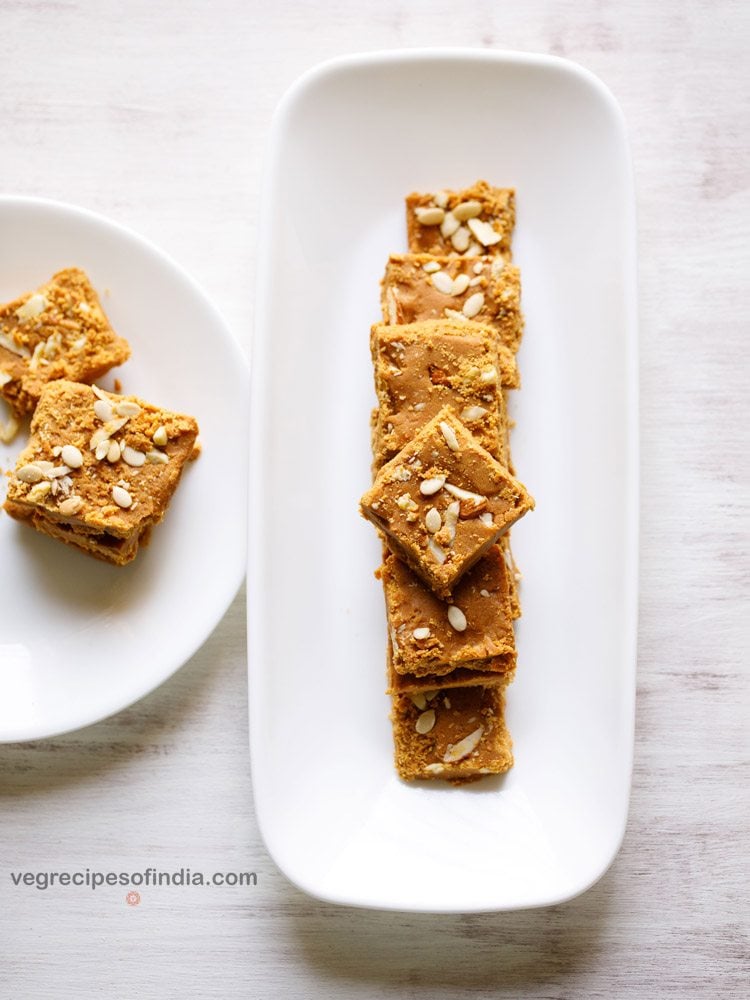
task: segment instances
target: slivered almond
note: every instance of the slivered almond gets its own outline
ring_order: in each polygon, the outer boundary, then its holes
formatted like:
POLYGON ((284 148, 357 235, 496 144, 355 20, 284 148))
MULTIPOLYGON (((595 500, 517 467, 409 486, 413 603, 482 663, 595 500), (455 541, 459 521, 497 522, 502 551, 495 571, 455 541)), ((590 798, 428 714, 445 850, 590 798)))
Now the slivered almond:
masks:
POLYGON ((494 230, 492 226, 481 220, 474 218, 468 220, 467 224, 471 232, 481 245, 485 247, 497 244, 503 237, 494 230))
POLYGON ((470 755, 477 747, 484 733, 484 727, 480 726, 454 745, 449 745, 443 757, 444 763, 455 763, 470 755))
POLYGON ((445 214, 444 209, 436 206, 422 206, 415 209, 415 215, 419 223, 426 226, 438 225, 443 221, 445 214))

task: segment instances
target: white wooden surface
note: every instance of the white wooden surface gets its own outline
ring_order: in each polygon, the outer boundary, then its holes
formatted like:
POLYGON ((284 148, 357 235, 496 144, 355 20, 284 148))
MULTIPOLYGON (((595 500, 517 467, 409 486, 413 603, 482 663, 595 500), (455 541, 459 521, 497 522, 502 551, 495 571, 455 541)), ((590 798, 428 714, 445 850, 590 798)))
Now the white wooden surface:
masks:
POLYGON ((630 823, 621 853, 599 885, 566 906, 544 911, 469 917, 422 917, 340 910, 310 900, 288 885, 264 851, 254 822, 246 745, 244 595, 240 595, 210 641, 179 674, 141 704, 89 730, 34 744, 0 747, 0 996, 9 998, 168 997, 711 997, 748 995, 748 761, 747 628, 740 598, 747 597, 747 298, 744 294, 748 269, 747 4, 670 0, 615 4, 591 0, 518 3, 374 0, 362 3, 217 0, 0 1, 0 185, 7 191, 64 199, 98 210, 143 233, 169 252, 205 286, 245 345, 251 328, 260 163, 272 111, 287 85, 303 70, 332 55, 377 48, 454 44, 552 52, 578 60, 603 78, 621 103, 629 124, 636 173, 640 232, 642 490, 641 611, 636 751, 630 823), (140 907, 127 907, 122 889, 14 889, 8 872, 20 869, 138 869, 255 870, 256 889, 145 889, 140 907))

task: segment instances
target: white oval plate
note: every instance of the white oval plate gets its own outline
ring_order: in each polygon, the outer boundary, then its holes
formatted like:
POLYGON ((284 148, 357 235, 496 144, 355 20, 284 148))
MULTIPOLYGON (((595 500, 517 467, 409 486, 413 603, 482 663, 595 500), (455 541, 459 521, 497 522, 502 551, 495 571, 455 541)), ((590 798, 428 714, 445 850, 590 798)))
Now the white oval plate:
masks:
MULTIPOLYGON (((100 381, 110 389, 117 374, 125 391, 158 405, 196 416, 203 448, 200 458, 187 467, 163 523, 154 529, 150 543, 128 567, 112 567, 33 531, 0 512, 0 554, 3 582, 0 603, 0 742, 48 737, 93 723, 133 703, 163 682, 199 648, 220 620, 242 581, 245 568, 247 362, 224 321, 194 281, 164 254, 137 235, 101 217, 78 208, 45 200, 0 196, 0 301, 5 302, 42 283, 63 266, 81 266, 88 274, 115 329, 130 341, 133 358, 100 381)), ((0 444, 0 468, 11 469, 28 436, 23 432, 11 445, 0 444)), ((6 479, 2 477, 0 504, 4 498, 6 479)))
POLYGON ((357 56, 322 65, 297 82, 277 111, 272 131, 260 240, 251 430, 249 610, 250 728, 254 799, 260 828, 272 857, 291 880, 311 894, 338 903, 406 910, 470 912, 556 904, 582 891, 602 874, 619 848, 626 821, 633 747, 638 533, 637 384, 634 198, 625 123, 611 95, 593 75, 565 60, 527 54, 423 50, 357 56), (524 387, 513 397, 513 457, 519 474, 536 498, 537 509, 513 530, 514 553, 524 574, 516 681, 508 691, 507 716, 517 763, 507 776, 455 789, 441 782, 405 784, 395 774, 385 686, 386 627, 381 587, 372 575, 382 556, 376 532, 358 515, 358 499, 370 483, 369 414, 374 400, 368 326, 379 317, 379 283, 389 252, 406 249, 403 198, 408 191, 463 187, 479 178, 518 190, 514 256, 521 269, 526 330, 519 358, 524 387), (295 295, 281 294, 294 274, 295 295))

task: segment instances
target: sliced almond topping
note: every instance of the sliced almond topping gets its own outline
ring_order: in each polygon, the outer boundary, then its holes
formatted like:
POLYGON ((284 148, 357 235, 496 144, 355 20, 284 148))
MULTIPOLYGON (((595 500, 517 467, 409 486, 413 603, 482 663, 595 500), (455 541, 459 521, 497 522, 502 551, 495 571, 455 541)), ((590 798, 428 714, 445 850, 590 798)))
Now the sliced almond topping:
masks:
POLYGON ((435 725, 436 718, 436 714, 434 710, 430 709, 421 713, 417 719, 415 726, 416 732, 422 735, 429 733, 435 725))
POLYGON ((461 322, 463 323, 468 321, 461 311, 446 307, 444 310, 444 316, 455 321, 461 322))
POLYGON ((154 433, 152 439, 157 446, 164 447, 168 442, 168 435, 164 426, 162 424, 154 433))
POLYGON ((6 444, 11 443, 20 429, 19 422, 11 413, 6 421, 0 420, 0 441, 6 444))
POLYGON ((480 377, 480 381, 487 384, 497 382, 497 372, 496 367, 492 366, 481 373, 480 377))
POLYGON ((427 703, 424 693, 418 692, 413 694, 409 695, 411 701, 418 709, 423 710, 427 708, 427 703))
POLYGON ((450 238, 458 229, 460 225, 459 220, 454 216, 452 212, 447 211, 441 225, 441 235, 446 239, 450 238))
POLYGON ((459 274, 453 281, 453 287, 452 292, 453 296, 460 296, 466 291, 470 283, 470 277, 466 274, 459 274))
POLYGON ((452 451, 459 451, 459 443, 454 429, 447 421, 441 421, 439 426, 447 445, 452 451))
POLYGON ((170 461, 168 455, 163 452, 152 450, 146 453, 146 462, 150 464, 166 464, 170 461))
POLYGON ((81 497, 76 495, 72 495, 60 503, 58 509, 63 516, 70 516, 75 514, 83 507, 83 501, 81 497))
POLYGON ((465 316, 470 319, 477 315, 482 310, 485 300, 483 292, 476 292, 466 299, 462 308, 462 311, 465 316))
POLYGON ((480 202, 472 199, 460 203, 452 209, 454 216, 462 222, 469 220, 479 215, 483 209, 480 202))
POLYGON ((79 449, 73 445, 68 444, 63 446, 60 453, 63 463, 71 469, 79 469, 83 464, 83 457, 79 449))
POLYGON ((430 274, 438 271, 441 269, 441 265, 436 261, 428 261, 423 264, 423 269, 426 273, 430 274))
POLYGON ((431 284, 442 294, 449 295, 453 295, 453 288, 454 284, 453 280, 447 272, 440 270, 438 270, 431 275, 431 284))
POLYGON ((95 448, 95 457, 97 461, 101 461, 105 459, 109 450, 109 439, 106 438, 98 443, 95 448))
POLYGON ((388 311, 388 322, 392 325, 398 324, 398 304, 395 291, 392 287, 386 287, 386 300, 388 311))
POLYGON ((44 478, 44 472, 35 464, 26 464, 16 471, 17 478, 26 483, 31 484, 37 483, 44 478))
POLYGON ((45 297, 40 293, 34 293, 19 307, 15 310, 15 314, 20 321, 24 322, 39 316, 47 307, 48 303, 45 297))
POLYGON ((453 629, 460 632, 466 631, 467 626, 467 620, 462 610, 456 605, 449 605, 447 613, 448 620, 453 629))
POLYGON ((415 208, 415 215, 419 223, 427 226, 438 225, 443 221, 445 214, 444 209, 436 206, 423 206, 415 208))
POLYGON ((118 441, 115 440, 110 442, 106 457, 107 461, 112 464, 116 463, 121 458, 121 447, 118 441))
POLYGON ((474 218, 468 220, 467 224, 471 232, 478 241, 484 247, 494 245, 502 240, 502 236, 498 233, 486 222, 474 218))
POLYGON ((121 456, 125 463, 132 467, 138 468, 144 465, 146 461, 146 454, 129 446, 126 445, 122 450, 121 456))
POLYGON ((492 515, 489 511, 485 511, 479 514, 479 519, 485 526, 489 527, 493 527, 494 523, 492 515))
POLYGON ((477 405, 473 405, 465 408, 460 414, 460 419, 464 422, 472 422, 480 419, 485 416, 488 411, 486 408, 477 405))
POLYGON ((442 488, 445 483, 446 476, 438 476, 423 480, 420 484, 420 490, 421 494, 427 496, 435 494, 442 488))
POLYGON ((112 488, 112 498, 117 505, 126 509, 132 506, 132 498, 128 490, 118 484, 112 488))
POLYGON ((121 400, 114 405, 114 411, 119 416, 129 418, 136 416, 141 412, 141 408, 137 403, 127 400, 121 400))
POLYGON ((66 477, 71 470, 67 465, 63 464, 62 465, 54 467, 46 472, 47 477, 51 479, 56 479, 66 477))
POLYGON ((444 517, 444 533, 446 536, 446 540, 450 546, 455 539, 457 522, 459 517, 461 501, 453 501, 446 509, 444 517))
POLYGON ((444 484, 445 490, 455 497, 460 500, 471 500, 477 502, 486 501, 487 498, 481 495, 461 488, 447 482, 444 484))
POLYGON ((463 253, 468 249, 470 240, 469 232, 467 228, 459 225, 459 228, 455 231, 451 237, 451 241, 452 245, 457 252, 463 253))
POLYGON ((442 523, 442 519, 439 511, 434 506, 427 511, 425 518, 425 524, 427 531, 433 534, 440 530, 442 523))
POLYGON ((109 400, 97 399, 94 404, 94 410, 96 417, 104 422, 112 421, 114 414, 109 400))
POLYGON ((448 200, 448 193, 445 191, 440 191, 434 195, 433 200, 434 204, 442 208, 446 207, 448 200))
POLYGON ((482 498, 479 502, 472 500, 465 500, 459 501, 460 507, 460 516, 463 520, 475 518, 487 510, 488 502, 486 498, 482 498))
POLYGON ((418 506, 407 492, 396 498, 396 504, 401 510, 408 511, 414 511, 418 510, 418 506))
POLYGON ((17 344, 13 338, 4 333, 0 332, 0 345, 12 353, 23 358, 29 358, 31 353, 26 346, 17 344))
POLYGON ((427 546, 428 550, 439 565, 443 565, 446 561, 447 555, 443 549, 436 543, 432 537, 428 538, 427 546))
POLYGON ((432 762, 434 763, 427 764, 424 769, 426 772, 438 774, 443 772, 445 768, 443 764, 438 762, 432 762))
POLYGON ((481 261, 477 261, 473 266, 473 271, 475 275, 481 275, 484 269, 484 265, 481 261))
POLYGON ((32 486, 26 496, 26 501, 33 503, 39 503, 51 492, 52 486, 50 482, 45 480, 32 486))
POLYGON ((484 732, 483 726, 480 726, 454 745, 449 745, 443 757, 444 763, 455 763, 465 758, 475 750, 479 743, 484 732))
POLYGON ((429 627, 419 627, 414 629, 412 634, 415 639, 420 640, 424 640, 430 637, 431 631, 429 627))

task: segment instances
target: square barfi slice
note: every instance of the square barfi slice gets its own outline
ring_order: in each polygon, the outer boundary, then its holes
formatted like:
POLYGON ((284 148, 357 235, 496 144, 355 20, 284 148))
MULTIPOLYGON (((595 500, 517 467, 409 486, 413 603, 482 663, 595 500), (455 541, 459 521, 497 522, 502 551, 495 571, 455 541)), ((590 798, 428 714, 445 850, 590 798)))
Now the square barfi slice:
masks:
POLYGON ((500 255, 505 260, 511 260, 511 242, 515 221, 515 193, 514 189, 493 187, 480 179, 474 186, 458 191, 444 190, 434 193, 412 193, 406 197, 406 210, 408 246, 410 252, 436 255, 463 256, 500 255))
POLYGON ((502 344, 514 352, 518 351, 523 331, 523 322, 520 304, 520 270, 499 257, 457 258, 437 257, 426 254, 391 254, 381 284, 381 304, 384 321, 393 324, 405 324, 428 319, 448 318, 460 321, 471 320, 486 324, 495 330, 502 344))
POLYGON ((403 779, 412 780, 426 778, 465 782, 486 775, 507 772, 513 765, 512 741, 504 719, 505 696, 503 687, 472 686, 461 688, 442 689, 427 695, 393 695, 391 716, 394 737, 396 770, 403 779))
POLYGON ((107 562, 122 565, 135 558, 140 544, 146 541, 153 526, 160 522, 176 489, 186 462, 195 455, 198 426, 194 418, 158 408, 133 396, 118 396, 87 385, 60 379, 45 386, 31 422, 31 437, 11 476, 4 508, 11 516, 52 537, 65 542, 107 562))
POLYGON ((501 546, 495 545, 460 579, 453 592, 453 604, 439 599, 408 566, 394 555, 388 553, 378 573, 383 584, 393 668, 398 674, 418 676, 433 675, 437 677, 448 674, 460 667, 506 674, 515 668, 516 652, 511 597, 511 578, 501 546), (460 609, 461 617, 457 620, 451 608, 460 609))
POLYGON ((379 408, 373 436, 375 465, 379 466, 397 454, 429 420, 449 404, 482 445, 498 459, 503 458, 507 427, 500 424, 505 410, 502 401, 502 386, 512 387, 518 385, 518 372, 512 352, 498 346, 494 331, 486 325, 442 319, 399 325, 377 324, 372 327, 371 346, 375 370, 375 385, 379 408))
POLYGON ((0 393, 17 417, 34 410, 45 384, 58 379, 91 383, 115 366, 127 360, 130 355, 129 343, 114 332, 85 273, 76 267, 57 272, 45 285, 0 307, 0 393))
MULTIPOLYGON (((371 488, 360 499, 360 512, 385 534, 389 547, 413 569, 439 597, 448 598, 460 579, 512 524, 534 507, 534 501, 521 483, 482 446, 449 408, 445 407, 389 462, 380 469, 371 488)), ((449 614, 456 620, 462 614, 457 606, 449 614)))

